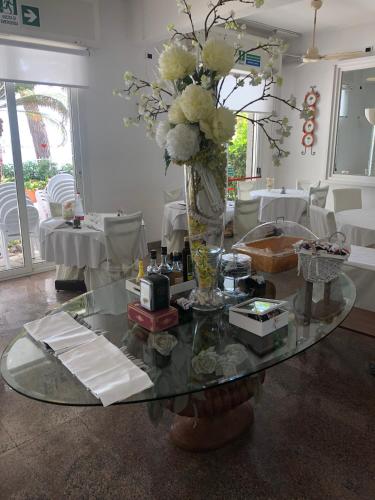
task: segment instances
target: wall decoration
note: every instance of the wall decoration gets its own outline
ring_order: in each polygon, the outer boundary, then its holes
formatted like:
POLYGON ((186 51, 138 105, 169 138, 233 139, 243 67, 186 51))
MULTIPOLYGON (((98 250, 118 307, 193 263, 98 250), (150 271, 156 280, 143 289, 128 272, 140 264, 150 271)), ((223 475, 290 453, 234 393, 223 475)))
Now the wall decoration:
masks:
POLYGON ((311 155, 316 155, 315 151, 313 151, 313 147, 316 141, 315 132, 317 125, 316 120, 318 109, 317 111, 317 106, 320 96, 319 92, 316 90, 316 86, 311 86, 309 91, 306 93, 304 101, 305 104, 311 112, 309 118, 304 121, 303 128, 302 144, 305 149, 300 153, 305 156, 309 148, 311 155))

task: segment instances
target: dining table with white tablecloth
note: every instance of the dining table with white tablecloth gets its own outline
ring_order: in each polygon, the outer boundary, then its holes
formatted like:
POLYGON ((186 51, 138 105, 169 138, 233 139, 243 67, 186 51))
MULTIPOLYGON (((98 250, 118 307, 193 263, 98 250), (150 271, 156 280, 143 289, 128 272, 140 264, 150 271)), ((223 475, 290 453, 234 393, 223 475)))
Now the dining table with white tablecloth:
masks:
POLYGON ((345 234, 347 243, 360 246, 366 247, 375 245, 375 208, 370 209, 355 209, 339 211, 335 213, 336 222, 338 230, 345 234))
MULTIPOLYGON (((75 229, 69 225, 62 219, 50 219, 43 221, 40 225, 40 236, 41 258, 47 261, 52 262, 58 265, 81 268, 88 267, 96 270, 106 259, 105 235, 102 227, 93 223, 83 221, 80 229, 75 229)), ((144 225, 142 225, 139 253, 139 257, 144 258, 147 254, 147 243, 144 225)))
MULTIPOLYGON (((273 200, 280 198, 286 199, 290 199, 290 202, 291 206, 289 212, 293 215, 293 205, 295 199, 301 199, 309 203, 309 194, 307 191, 295 189, 287 189, 286 187, 285 192, 282 192, 282 189, 274 189, 268 190, 266 189, 250 191, 251 199, 256 199, 260 198, 259 215, 259 221, 267 221, 264 215, 265 209, 273 200)), ((275 212, 275 213, 268 214, 267 220, 275 220, 281 215, 275 212)), ((289 220, 295 220, 297 223, 298 213, 298 208, 296 205, 296 215, 289 220)))
MULTIPOLYGON (((162 224, 162 234, 161 236, 162 244, 169 247, 169 244, 173 239, 174 234, 186 234, 188 229, 187 210, 185 201, 181 200, 168 203, 164 205, 164 210, 162 224)), ((227 224, 233 220, 234 214, 234 201, 227 201, 226 205, 225 224, 227 224)), ((181 242, 176 244, 171 245, 176 248, 181 246, 178 250, 182 250, 181 242)), ((171 249, 175 251, 175 248, 171 249)))

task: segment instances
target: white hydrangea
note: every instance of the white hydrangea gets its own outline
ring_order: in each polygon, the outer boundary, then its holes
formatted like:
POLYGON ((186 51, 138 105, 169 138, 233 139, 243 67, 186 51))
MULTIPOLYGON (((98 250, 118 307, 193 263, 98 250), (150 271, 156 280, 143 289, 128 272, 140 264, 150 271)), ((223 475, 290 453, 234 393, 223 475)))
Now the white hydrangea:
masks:
POLYGON ((162 52, 159 58, 159 70, 161 78, 167 80, 173 80, 182 79, 194 72, 196 64, 195 56, 182 47, 174 45, 171 45, 162 52))
POLYGON ((168 111, 168 119, 170 123, 175 124, 186 123, 187 119, 181 108, 180 103, 180 97, 177 97, 173 102, 170 107, 168 111))
POLYGON ((222 76, 226 76, 234 66, 235 51, 234 47, 230 45, 223 40, 217 39, 209 39, 204 45, 202 53, 202 61, 205 67, 213 71, 222 76))
POLYGON ((225 107, 221 107, 217 109, 214 109, 206 119, 199 122, 200 128, 207 138, 218 144, 226 143, 231 139, 235 132, 236 119, 234 113, 225 107))
POLYGON ((164 149, 166 144, 166 139, 167 135, 170 130, 170 125, 168 121, 163 120, 158 123, 155 134, 155 139, 157 143, 160 148, 164 149))
POLYGON ((207 118, 214 109, 214 104, 212 94, 207 90, 197 85, 191 84, 184 89, 179 99, 179 103, 182 110, 189 122, 196 123, 207 118))
POLYGON ((199 151, 199 128, 184 124, 178 124, 168 132, 166 139, 166 148, 168 153, 171 158, 177 161, 187 161, 199 151))

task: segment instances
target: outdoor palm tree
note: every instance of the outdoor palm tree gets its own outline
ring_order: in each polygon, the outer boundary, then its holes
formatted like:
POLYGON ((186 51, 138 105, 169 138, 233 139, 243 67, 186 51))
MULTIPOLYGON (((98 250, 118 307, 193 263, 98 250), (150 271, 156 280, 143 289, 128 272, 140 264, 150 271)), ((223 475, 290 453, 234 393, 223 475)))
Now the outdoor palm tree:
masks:
MULTIPOLYGON (((61 144, 64 144, 67 136, 66 125, 69 115, 66 103, 61 99, 46 95, 35 93, 35 84, 16 84, 15 89, 17 107, 22 107, 26 115, 30 132, 33 142, 35 153, 37 159, 50 159, 50 145, 46 125, 46 121, 55 124, 58 128, 62 136, 61 144), (52 110, 55 116, 50 115, 52 110)), ((4 83, 0 83, 0 109, 6 108, 7 104, 4 83)))

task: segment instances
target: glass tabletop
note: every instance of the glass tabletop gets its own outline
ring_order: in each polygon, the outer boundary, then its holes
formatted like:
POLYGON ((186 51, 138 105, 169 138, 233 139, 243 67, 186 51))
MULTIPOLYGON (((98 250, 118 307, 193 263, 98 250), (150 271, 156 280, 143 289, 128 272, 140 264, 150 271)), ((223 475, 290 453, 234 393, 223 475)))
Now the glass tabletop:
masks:
MULTIPOLYGON (((195 393, 252 376, 285 360, 305 350, 325 337, 343 321, 353 306, 355 299, 355 286, 344 273, 328 285, 317 283, 310 289, 294 270, 266 276, 268 285, 266 296, 287 301, 289 320, 288 325, 262 338, 229 323, 228 311, 224 310, 211 314, 195 313, 190 317, 181 320, 179 325, 168 330, 168 335, 149 333, 126 318, 127 304, 138 299, 135 295, 126 290, 125 281, 119 281, 77 297, 55 310, 51 314, 62 310, 73 314, 76 319, 104 335, 127 355, 141 363, 154 383, 153 387, 121 402, 123 404, 175 398, 183 395, 195 393), (311 299, 312 294, 311 320, 307 322, 305 314, 307 298, 311 299)), ((46 402, 67 405, 88 406, 101 404, 62 364, 52 353, 44 349, 22 329, 19 334, 4 351, 1 361, 1 373, 7 384, 23 395, 46 402)))

